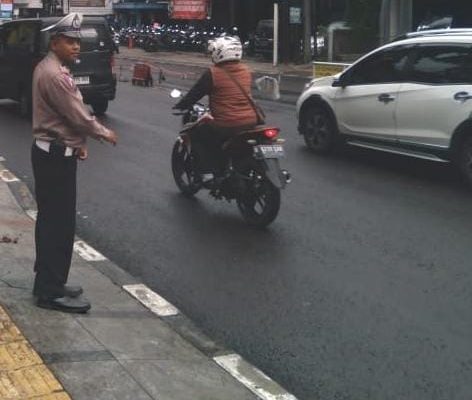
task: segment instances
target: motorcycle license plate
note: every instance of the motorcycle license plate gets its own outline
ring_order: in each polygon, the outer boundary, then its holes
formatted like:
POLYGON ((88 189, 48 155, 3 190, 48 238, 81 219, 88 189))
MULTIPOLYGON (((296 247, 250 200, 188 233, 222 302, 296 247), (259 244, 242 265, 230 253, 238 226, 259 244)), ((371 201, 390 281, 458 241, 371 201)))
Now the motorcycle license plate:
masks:
POLYGON ((88 76, 76 76, 78 77, 74 77, 74 81, 76 85, 86 85, 90 84, 90 77, 88 76))
POLYGON ((260 145, 255 147, 255 151, 256 153, 264 158, 280 158, 284 157, 285 154, 284 149, 282 145, 260 145))

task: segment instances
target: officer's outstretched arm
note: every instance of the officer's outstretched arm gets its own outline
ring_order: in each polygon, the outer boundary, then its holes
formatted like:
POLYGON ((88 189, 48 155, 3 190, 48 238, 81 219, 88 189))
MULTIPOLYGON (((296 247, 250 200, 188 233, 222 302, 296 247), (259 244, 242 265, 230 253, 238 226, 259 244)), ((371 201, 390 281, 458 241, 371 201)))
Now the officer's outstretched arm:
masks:
POLYGON ((59 113, 79 135, 90 136, 99 140, 104 140, 116 144, 116 134, 108 129, 98 122, 94 116, 90 115, 84 104, 81 96, 70 76, 65 74, 56 76, 48 82, 48 98, 51 107, 59 113))

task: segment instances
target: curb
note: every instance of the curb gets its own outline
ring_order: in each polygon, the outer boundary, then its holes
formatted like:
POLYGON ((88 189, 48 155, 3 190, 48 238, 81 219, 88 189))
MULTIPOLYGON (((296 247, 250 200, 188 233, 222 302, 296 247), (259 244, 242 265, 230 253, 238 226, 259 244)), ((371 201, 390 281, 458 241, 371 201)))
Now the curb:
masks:
MULTIPOLYGON (((74 252, 87 262, 91 264, 115 284, 120 287, 163 321, 175 332, 223 369, 260 399, 265 400, 298 400, 291 394, 257 368, 245 360, 238 354, 216 342, 207 336, 186 316, 170 303, 109 260, 103 255, 76 236, 74 244, 74 252)), ((17 203, 30 218, 35 220, 37 213, 36 203, 27 185, 6 168, 4 164, 6 160, 0 156, 0 180, 6 183, 17 203)))
MULTIPOLYGON (((196 79, 200 73, 209 67, 207 63, 189 63, 177 61, 172 61, 166 60, 160 61, 153 57, 144 55, 134 57, 128 56, 118 56, 116 60, 122 60, 134 62, 146 62, 152 65, 151 67, 157 68, 161 71, 171 76, 174 75, 183 79, 196 79), (186 73, 175 72, 170 69, 168 70, 161 66, 173 67, 171 66, 193 66, 194 71, 189 73, 185 72, 186 73), (200 70, 197 73, 195 70, 196 69, 200 70)), ((281 81, 283 78, 303 84, 308 82, 314 78, 291 74, 286 74, 274 71, 254 70, 255 77, 258 77, 266 75, 274 77, 280 77, 281 81)), ((294 95, 300 95, 300 90, 279 89, 281 94, 294 95)), ((278 100, 270 100, 276 102, 278 100)))

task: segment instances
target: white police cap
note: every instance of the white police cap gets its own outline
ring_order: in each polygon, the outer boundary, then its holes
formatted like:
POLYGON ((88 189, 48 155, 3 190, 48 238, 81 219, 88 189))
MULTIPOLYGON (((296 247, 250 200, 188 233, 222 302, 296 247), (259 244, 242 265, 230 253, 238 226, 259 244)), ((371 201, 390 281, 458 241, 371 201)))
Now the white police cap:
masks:
POLYGON ((81 32, 80 30, 83 17, 80 13, 70 13, 64 17, 54 24, 47 27, 41 30, 44 32, 48 31, 53 35, 61 35, 73 38, 81 38, 81 32))

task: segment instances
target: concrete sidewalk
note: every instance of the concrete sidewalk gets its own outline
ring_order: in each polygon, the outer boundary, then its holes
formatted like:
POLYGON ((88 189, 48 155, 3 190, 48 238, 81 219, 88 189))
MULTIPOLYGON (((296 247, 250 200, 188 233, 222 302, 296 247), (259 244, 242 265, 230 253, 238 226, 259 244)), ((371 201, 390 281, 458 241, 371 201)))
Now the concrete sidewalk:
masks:
POLYGON ((5 400, 31 399, 118 400, 214 400, 295 399, 278 385, 231 351, 226 350, 203 335, 185 316, 105 258, 82 242, 77 242, 69 282, 83 285, 86 297, 92 302, 92 310, 86 315, 67 314, 36 308, 32 295, 34 250, 34 202, 27 188, 0 163, 0 399, 5 400))

